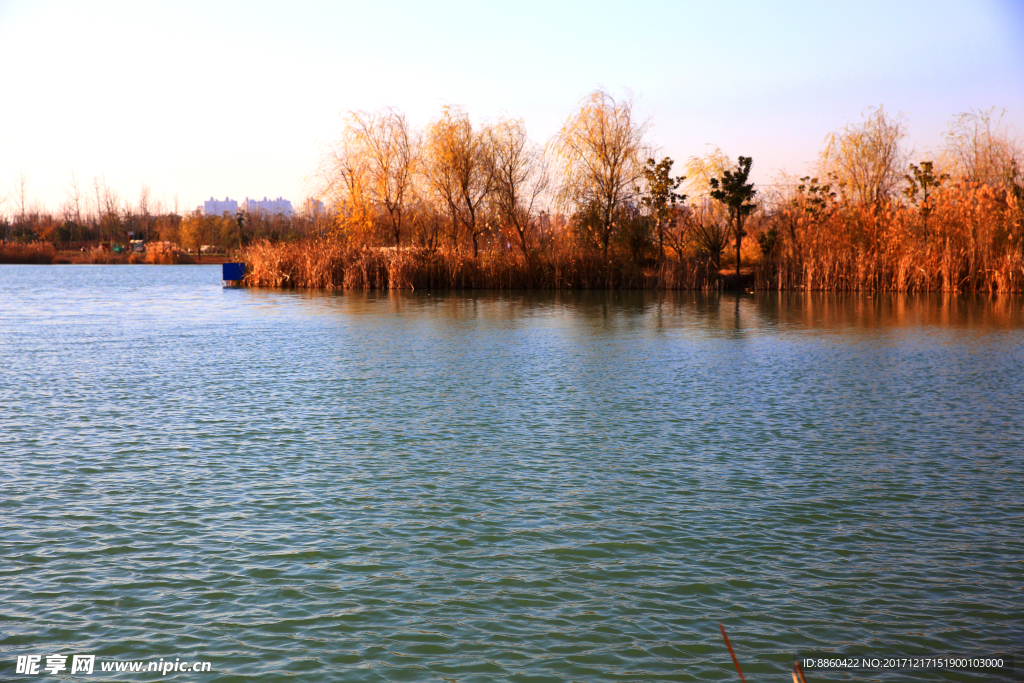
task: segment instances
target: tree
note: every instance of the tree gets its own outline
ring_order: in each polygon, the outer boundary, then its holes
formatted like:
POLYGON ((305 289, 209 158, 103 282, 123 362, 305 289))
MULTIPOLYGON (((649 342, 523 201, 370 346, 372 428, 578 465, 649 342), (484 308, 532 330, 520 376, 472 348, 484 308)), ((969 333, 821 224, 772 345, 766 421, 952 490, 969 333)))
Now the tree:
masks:
POLYGON ((756 207, 751 201, 756 193, 753 183, 747 183, 752 163, 752 158, 740 156, 735 170, 725 170, 720 178, 711 178, 710 183, 712 188, 710 195, 728 208, 736 242, 736 274, 739 279, 741 263, 741 244, 742 238, 745 234, 743 227, 744 218, 751 213, 756 207))
POLYGON ((866 204, 877 204, 890 200, 902 181, 907 156, 900 146, 906 135, 903 117, 889 118, 880 106, 872 112, 860 126, 849 125, 841 131, 830 134, 820 162, 823 175, 833 181, 843 193, 855 202, 866 204))
POLYGON ((604 91, 595 91, 582 101, 578 109, 565 123, 555 139, 554 150, 562 172, 563 183, 558 195, 559 202, 575 213, 578 221, 598 245, 607 262, 609 245, 617 225, 635 199, 637 186, 643 176, 644 160, 648 157, 643 139, 647 125, 633 121, 631 101, 617 102, 604 91))
MULTIPOLYGON (((3 213, 0 213, 0 221, 3 225, 5 229, 5 241, 9 242, 11 238, 10 229, 11 228, 9 220, 3 217, 3 213)), ((0 208, 7 200, 9 196, 1 192, 0 191, 0 208)))
MULTIPOLYGON (((693 240, 703 252, 707 253, 716 272, 720 269, 720 256, 728 242, 730 216, 727 207, 711 199, 712 181, 733 168, 733 162, 720 148, 716 147, 702 157, 693 156, 689 158, 685 166, 687 179, 684 186, 692 200, 684 216, 685 235, 693 240)), ((682 243, 681 239, 676 243, 682 243)))
POLYGON ((23 169, 15 177, 15 195, 18 206, 18 221, 23 224, 26 220, 27 206, 27 192, 29 184, 29 179, 23 169))
POLYGON ((69 176, 66 191, 68 202, 73 210, 74 220, 76 224, 81 225, 82 221, 81 207, 83 202, 83 192, 76 174, 73 171, 69 176))
POLYGON ((492 153, 494 178, 494 205, 504 232, 515 235, 523 255, 529 257, 531 239, 538 214, 540 200, 547 189, 549 180, 541 150, 529 142, 523 120, 503 119, 490 129, 490 145, 492 153))
POLYGON ((463 227, 472 240, 474 257, 479 254, 479 237, 485 232, 487 225, 481 211, 495 184, 495 174, 490 145, 490 135, 486 129, 474 130, 467 113, 459 107, 446 106, 440 118, 427 128, 424 149, 424 168, 429 184, 442 199, 450 212, 453 228, 453 242, 457 248, 458 234, 463 227))
POLYGON ((836 208, 837 195, 830 183, 821 183, 817 177, 804 176, 800 178, 800 183, 797 187, 798 196, 794 198, 799 207, 815 222, 819 222, 831 214, 836 208))
POLYGON ((141 225, 146 240, 149 240, 151 227, 153 221, 152 217, 151 196, 150 188, 144 182, 141 187, 138 203, 138 208, 141 219, 141 225))
POLYGON ((120 198, 117 192, 106 183, 104 176, 94 176, 93 183, 93 189, 95 193, 96 211, 96 216, 99 223, 100 233, 100 240, 113 243, 116 234, 119 230, 121 225, 120 204, 120 198))
POLYGON ((201 210, 196 210, 182 218, 177 231, 177 236, 182 246, 189 250, 194 252, 199 255, 204 241, 209 234, 211 225, 211 221, 203 214, 201 210))
POLYGON ((716 273, 720 270, 720 261, 721 253, 727 245, 728 237, 728 229, 722 226, 721 222, 711 209, 710 200, 705 199, 689 209, 686 219, 691 225, 692 237, 699 249, 706 253, 712 266, 716 273))
POLYGON ((923 161, 919 165, 911 164, 909 168, 911 172, 905 176, 907 186, 904 191, 904 195, 914 204, 919 206, 920 212, 923 218, 926 230, 928 218, 933 208, 929 201, 931 192, 938 188, 950 177, 944 173, 935 174, 932 161, 923 161), (921 199, 917 200, 920 193, 921 199))
POLYGON ((653 158, 648 159, 643 171, 646 188, 646 192, 641 199, 642 204, 648 208, 658 236, 659 258, 664 260, 664 245, 667 227, 675 217, 675 208, 677 203, 687 200, 687 195, 675 192, 686 178, 685 176, 671 177, 671 169, 674 163, 671 158, 666 157, 656 164, 653 158))
POLYGON ((994 187, 1010 185, 1018 178, 1019 169, 1024 165, 1024 150, 1019 142, 1010 137, 1002 122, 1005 111, 996 116, 996 109, 984 111, 972 111, 960 114, 950 125, 946 138, 946 146, 942 156, 946 166, 954 170, 959 177, 970 182, 989 185, 994 187))
POLYGON ((83 190, 75 173, 71 172, 68 178, 68 183, 64 190, 67 198, 65 204, 65 218, 66 224, 73 226, 69 233, 69 240, 73 241, 75 238, 74 230, 76 229, 80 231, 82 226, 82 204, 84 200, 83 190))
POLYGON ((322 171, 326 177, 327 193, 333 195, 338 206, 338 216, 347 228, 354 228, 364 235, 375 231, 379 219, 395 246, 400 246, 412 192, 413 174, 417 158, 417 144, 403 114, 390 107, 376 112, 349 112, 341 140, 333 148, 326 159, 322 171))
POLYGON ((689 195, 696 198, 708 195, 711 189, 711 180, 721 176, 724 171, 732 169, 733 165, 731 160, 720 148, 716 147, 703 157, 690 157, 685 166, 687 181, 684 186, 689 195))

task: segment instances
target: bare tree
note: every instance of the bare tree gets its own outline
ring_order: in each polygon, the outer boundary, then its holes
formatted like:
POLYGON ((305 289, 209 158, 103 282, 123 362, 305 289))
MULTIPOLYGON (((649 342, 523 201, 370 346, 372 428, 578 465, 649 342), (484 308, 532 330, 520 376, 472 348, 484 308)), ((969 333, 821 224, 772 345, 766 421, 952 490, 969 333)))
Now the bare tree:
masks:
POLYGON ((27 191, 30 183, 24 170, 20 170, 15 177, 15 189, 14 187, 15 196, 18 206, 18 217, 19 221, 24 222, 27 210, 27 191))
POLYGON ((439 207, 429 201, 425 201, 421 196, 413 203, 411 215, 412 237, 414 243, 432 252, 438 247, 445 228, 447 210, 439 207))
POLYGON ((152 217, 151 196, 150 189, 146 183, 142 183, 138 201, 138 209, 142 222, 142 226, 145 239, 149 239, 152 217))
POLYGON ((102 175, 93 177, 93 189, 95 196, 96 214, 99 222, 101 241, 113 242, 116 231, 120 225, 121 221, 119 209, 120 203, 120 198, 117 192, 106 183, 105 179, 102 175))
POLYGON ((529 141, 524 122, 520 119, 503 119, 490 129, 490 147, 492 152, 494 181, 494 204, 500 221, 505 231, 514 234, 524 255, 529 256, 534 231, 543 199, 549 187, 549 177, 541 149, 529 141))
POLYGON ((582 101, 577 111, 569 118, 555 138, 553 148, 560 167, 563 181, 558 196, 559 203, 574 213, 578 222, 593 237, 607 262, 609 245, 617 224, 634 201, 637 187, 643 174, 644 162, 650 155, 643 139, 648 125, 634 121, 631 101, 617 102, 604 91, 595 91, 582 101))
POLYGON ((710 265, 717 274, 721 267, 721 254, 728 244, 728 224, 723 221, 721 207, 712 202, 710 198, 706 197, 688 206, 683 218, 686 224, 685 231, 681 233, 677 252, 682 253, 681 247, 685 244, 685 238, 691 238, 700 250, 707 255, 710 265))
POLYGON ((908 156, 901 146, 902 140, 906 137, 905 124, 902 117, 890 118, 881 107, 873 110, 860 125, 849 125, 840 131, 830 134, 826 139, 828 144, 821 157, 820 164, 823 175, 833 181, 844 195, 856 202, 867 204, 884 202, 893 197, 903 180, 908 156))
POLYGON ((946 136, 946 145, 941 159, 959 177, 970 182, 990 185, 994 187, 1012 183, 1017 180, 1020 172, 1024 167, 1024 150, 1019 140, 1013 139, 1002 121, 1005 111, 997 113, 995 109, 984 111, 972 111, 959 114, 951 124, 946 136))
POLYGON ((99 176, 93 176, 93 188, 95 205, 94 208, 94 221, 99 232, 99 241, 104 241, 103 227, 105 223, 102 219, 103 213, 103 203, 102 198, 104 185, 99 176))
POLYGON ((82 220, 82 205, 84 198, 82 188, 75 172, 70 172, 68 179, 68 183, 65 189, 65 193, 67 197, 67 201, 72 213, 74 222, 81 227, 82 220))

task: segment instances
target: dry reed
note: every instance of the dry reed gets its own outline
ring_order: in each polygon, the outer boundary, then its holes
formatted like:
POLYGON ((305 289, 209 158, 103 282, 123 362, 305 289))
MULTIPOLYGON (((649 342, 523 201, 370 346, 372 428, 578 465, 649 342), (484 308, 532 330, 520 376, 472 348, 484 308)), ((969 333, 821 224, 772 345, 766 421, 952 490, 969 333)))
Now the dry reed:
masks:
POLYGON ((403 249, 347 246, 339 242, 319 239, 292 243, 259 242, 242 252, 246 267, 245 285, 264 287, 292 287, 322 289, 485 289, 510 290, 533 289, 600 289, 611 288, 652 289, 656 288, 699 289, 708 286, 711 271, 699 261, 669 261, 660 266, 642 267, 624 260, 605 261, 592 252, 568 247, 526 257, 522 253, 507 250, 484 252, 475 257, 449 250, 403 249))
POLYGON ((987 186, 956 184, 936 195, 929 211, 923 212, 912 206, 894 203, 887 206, 838 205, 824 215, 816 216, 779 212, 777 227, 782 243, 776 257, 762 260, 757 266, 757 287, 761 289, 838 291, 907 292, 1024 292, 1024 212, 1015 194, 987 186))
POLYGON ((37 241, 25 244, 13 243, 0 243, 0 263, 9 264, 52 264, 56 256, 55 246, 48 242, 37 241))
POLYGON ((147 245, 144 260, 146 264, 167 265, 193 263, 194 259, 176 245, 169 242, 154 242, 147 245))

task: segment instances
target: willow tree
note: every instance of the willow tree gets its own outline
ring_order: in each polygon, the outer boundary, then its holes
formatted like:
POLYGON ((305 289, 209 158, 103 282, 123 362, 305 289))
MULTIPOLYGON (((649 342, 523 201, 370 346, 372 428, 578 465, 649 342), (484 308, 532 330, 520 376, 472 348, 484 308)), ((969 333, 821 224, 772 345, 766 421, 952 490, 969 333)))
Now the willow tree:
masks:
POLYGON ((1024 146, 1010 134, 1002 120, 1005 112, 999 113, 994 109, 983 111, 974 110, 958 115, 950 125, 942 158, 943 163, 960 178, 967 181, 994 187, 1007 186, 1023 182, 1019 174, 1024 166, 1024 146))
POLYGON ((488 227, 483 213, 484 205, 494 187, 495 177, 490 146, 490 134, 486 128, 474 130, 467 113, 462 108, 449 106, 444 108, 442 116, 428 126, 424 143, 424 173, 431 188, 447 207, 451 218, 453 246, 458 247, 459 233, 464 230, 472 241, 474 257, 479 254, 479 239, 488 227))
POLYGON ((574 213, 578 224, 586 230, 600 249, 606 262, 610 243, 617 227, 625 221, 629 209, 635 202, 638 187, 643 176, 644 164, 649 155, 643 139, 647 125, 634 120, 631 101, 618 102, 607 93, 597 90, 586 97, 558 133, 552 146, 562 175, 562 185, 558 193, 558 202, 574 213))
POLYGON ((413 194, 414 171, 417 158, 417 142, 402 113, 389 107, 372 113, 363 111, 349 112, 341 138, 326 157, 322 171, 327 188, 337 208, 337 214, 345 229, 355 231, 365 238, 371 236, 381 226, 396 247, 400 245, 413 194))
POLYGON ((493 204, 504 233, 515 237, 519 247, 525 256, 529 257, 532 237, 541 200, 548 187, 548 178, 541 149, 530 142, 526 132, 525 125, 521 119, 502 119, 490 129, 490 142, 494 177, 493 204))
POLYGON ((907 156, 900 145, 906 136, 903 118, 887 116, 883 108, 879 107, 871 112, 860 125, 850 125, 828 136, 826 148, 821 156, 820 165, 823 176, 834 182, 845 196, 856 202, 866 204, 879 204, 892 198, 904 179, 904 170, 907 165, 907 156))

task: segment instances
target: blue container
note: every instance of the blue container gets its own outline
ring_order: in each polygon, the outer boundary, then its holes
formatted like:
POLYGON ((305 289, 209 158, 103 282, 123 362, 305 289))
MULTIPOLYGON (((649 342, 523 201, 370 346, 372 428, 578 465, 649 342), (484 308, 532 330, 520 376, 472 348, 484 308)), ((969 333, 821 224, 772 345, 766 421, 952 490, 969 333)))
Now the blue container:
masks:
POLYGON ((243 280, 245 273, 245 263, 222 263, 222 279, 226 281, 239 281, 243 280))

